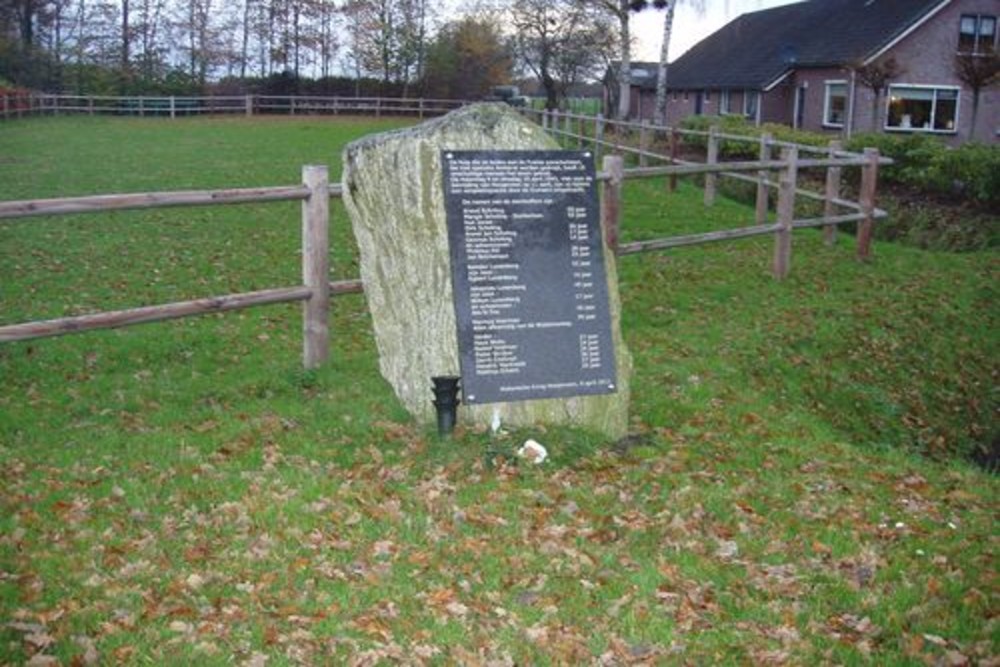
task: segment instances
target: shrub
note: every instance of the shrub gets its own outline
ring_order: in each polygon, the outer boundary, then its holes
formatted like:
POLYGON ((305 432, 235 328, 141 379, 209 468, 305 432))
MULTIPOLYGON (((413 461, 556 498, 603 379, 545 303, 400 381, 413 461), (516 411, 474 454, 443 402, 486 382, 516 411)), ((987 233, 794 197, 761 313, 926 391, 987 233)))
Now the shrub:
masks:
POLYGON ((957 148, 950 148, 935 137, 919 134, 900 135, 880 134, 861 134, 852 138, 847 147, 851 150, 860 150, 866 147, 877 147, 881 154, 894 159, 895 163, 882 169, 881 176, 884 180, 911 186, 940 195, 961 195, 981 205, 994 205, 1000 202, 1000 147, 974 143, 969 143, 957 148))
MULTIPOLYGON (((830 139, 825 135, 797 130, 784 125, 769 123, 757 127, 745 118, 737 115, 715 116, 706 116, 692 116, 682 120, 681 125, 683 129, 706 132, 713 126, 718 126, 721 133, 751 137, 758 137, 764 133, 770 133, 776 140, 804 145, 826 146, 830 139)), ((720 143, 720 157, 755 159, 759 153, 758 143, 724 139, 720 143)), ((707 143, 706 137, 686 137, 685 141, 690 144, 697 145, 704 148, 707 143)))
POLYGON ((953 150, 948 150, 936 157, 933 166, 936 181, 939 185, 957 192, 983 204, 992 205, 1000 205, 1000 147, 971 142, 953 150))

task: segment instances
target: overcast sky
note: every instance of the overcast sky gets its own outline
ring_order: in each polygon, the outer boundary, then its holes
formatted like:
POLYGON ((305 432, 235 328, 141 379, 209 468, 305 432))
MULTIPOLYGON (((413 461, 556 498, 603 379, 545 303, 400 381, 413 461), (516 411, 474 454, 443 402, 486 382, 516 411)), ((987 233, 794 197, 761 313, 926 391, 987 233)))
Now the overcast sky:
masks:
MULTIPOLYGON (((680 0, 676 11, 670 50, 669 60, 673 61, 685 51, 701 40, 741 14, 777 6, 789 4, 798 0, 705 0, 705 11, 700 13, 691 8, 694 3, 680 0)), ((663 12, 654 10, 646 10, 634 16, 634 31, 638 42, 633 55, 637 60, 648 61, 658 61, 662 39, 663 21, 663 12)))

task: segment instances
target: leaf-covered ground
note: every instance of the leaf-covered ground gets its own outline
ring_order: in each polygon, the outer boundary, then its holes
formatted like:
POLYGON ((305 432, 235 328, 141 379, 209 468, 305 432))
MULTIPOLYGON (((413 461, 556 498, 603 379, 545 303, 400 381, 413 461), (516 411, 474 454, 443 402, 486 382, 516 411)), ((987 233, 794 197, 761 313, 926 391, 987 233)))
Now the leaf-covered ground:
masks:
MULTIPOLYGON (((776 664, 997 664, 997 479, 949 456, 997 436, 996 254, 945 255, 879 244, 873 264, 854 263, 848 238, 830 250, 809 232, 796 235, 792 278, 779 284, 770 279, 768 241, 746 242, 620 259, 627 340, 636 360, 632 437, 616 444, 573 430, 535 429, 496 436, 462 429, 445 443, 410 422, 380 377, 363 296, 335 300, 333 362, 315 373, 299 370, 299 310, 281 306, 115 331, 0 346, 0 663, 65 664, 776 664), (511 454, 528 436, 546 444, 553 458, 538 466, 518 462, 511 454)), ((297 206, 274 205, 36 219, 0 225, 0 323, 297 283, 297 206)), ((293 183, 303 162, 337 162, 344 141, 389 124, 314 121, 44 119, 0 127, 0 199, 88 192, 293 183)), ((753 213, 724 200, 706 213, 694 189, 667 196, 658 183, 631 183, 625 197, 627 239, 743 224, 753 213)), ((334 274, 355 276, 353 247, 340 209, 335 211, 334 274)))

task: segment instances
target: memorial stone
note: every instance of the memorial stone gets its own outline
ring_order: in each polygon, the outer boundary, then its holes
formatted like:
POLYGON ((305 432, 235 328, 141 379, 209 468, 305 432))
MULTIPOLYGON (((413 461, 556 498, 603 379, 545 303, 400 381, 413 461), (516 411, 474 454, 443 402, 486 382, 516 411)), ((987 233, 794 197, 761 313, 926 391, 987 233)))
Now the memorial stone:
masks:
MULTIPOLYGON (((449 151, 554 151, 559 146, 538 127, 504 104, 473 105, 412 128, 371 136, 348 145, 344 155, 343 193, 360 253, 360 271, 371 313, 381 371, 407 410, 423 424, 435 421, 429 378, 462 373, 446 211, 444 154, 449 151)), ((524 289, 553 293, 553 311, 568 306, 576 326, 576 304, 560 301, 578 294, 608 300, 607 316, 594 331, 573 330, 574 352, 584 374, 565 381, 545 380, 545 370, 534 360, 558 351, 537 349, 550 343, 526 340, 518 342, 526 348, 498 350, 508 371, 531 363, 535 385, 566 384, 555 398, 531 398, 554 393, 510 392, 512 401, 496 393, 464 397, 459 416, 460 423, 487 426, 497 413, 505 426, 564 424, 599 431, 617 439, 627 432, 631 361, 620 334, 620 305, 614 256, 602 246, 600 271, 594 271, 603 284, 569 292, 547 286, 553 276, 522 276, 524 289)), ((563 226, 566 235, 574 234, 576 252, 593 253, 593 238, 580 242, 580 220, 569 220, 565 209, 559 219, 538 220, 539 224, 563 226)), ((579 283, 589 280, 571 275, 553 277, 579 283)), ((552 322, 569 322, 567 316, 552 322)))

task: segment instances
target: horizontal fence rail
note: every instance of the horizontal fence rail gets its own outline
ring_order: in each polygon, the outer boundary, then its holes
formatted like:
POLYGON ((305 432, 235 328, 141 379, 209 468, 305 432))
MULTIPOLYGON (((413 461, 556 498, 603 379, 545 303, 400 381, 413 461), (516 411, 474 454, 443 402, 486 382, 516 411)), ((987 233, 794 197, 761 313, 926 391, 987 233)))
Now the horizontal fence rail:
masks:
POLYGON ((207 297, 192 300, 127 309, 0 326, 0 343, 20 341, 122 327, 281 303, 298 302, 303 303, 303 366, 308 369, 321 365, 329 356, 328 310, 330 297, 364 291, 360 280, 329 281, 329 198, 341 196, 341 184, 330 184, 326 165, 307 165, 302 168, 302 185, 234 189, 139 193, 0 202, 0 222, 43 215, 66 215, 130 209, 145 209, 184 206, 205 206, 300 200, 302 204, 302 285, 207 297))
MULTIPOLYGON (((601 177, 620 172, 622 178, 612 179, 611 187, 620 189, 622 180, 637 178, 666 178, 669 191, 676 190, 678 177, 700 175, 704 177, 704 204, 710 207, 715 201, 718 177, 756 184, 755 224, 741 228, 628 243, 616 247, 620 221, 610 220, 612 230, 607 233, 609 244, 620 255, 774 234, 776 247, 773 268, 774 277, 781 279, 788 274, 790 263, 792 230, 823 226, 825 243, 835 243, 837 225, 857 223, 857 257, 863 260, 870 258, 873 223, 889 214, 875 206, 878 167, 892 163, 891 159, 881 157, 876 149, 867 149, 862 153, 844 151, 839 141, 833 141, 826 147, 807 146, 776 140, 768 134, 750 137, 720 132, 717 127, 702 131, 655 125, 648 122, 606 120, 599 114, 595 116, 524 108, 524 114, 535 119, 551 136, 581 148, 589 146, 599 158, 605 152, 601 177), (745 143, 757 148, 758 160, 719 160, 722 140, 745 143), (842 197, 842 171, 851 168, 861 169, 858 202, 842 197), (825 189, 821 194, 799 186, 800 171, 826 170, 825 189), (795 219, 796 196, 823 203, 823 216, 795 219), (680 159, 680 147, 686 137, 704 148, 704 162, 680 159), (656 152, 650 146, 656 136, 669 138, 669 154, 656 152), (778 192, 775 210, 776 223, 768 224, 771 189, 778 192), (624 168, 624 155, 634 156, 639 164, 636 168, 624 168), (773 149, 781 149, 780 159, 772 155, 773 149), (650 160, 666 164, 649 166, 650 160)), ((620 191, 610 196, 621 199, 620 191)))
MULTIPOLYGON (((865 261, 870 257, 873 222, 887 213, 875 207, 878 166, 891 163, 871 148, 861 154, 844 152, 835 141, 825 150, 772 141, 769 137, 750 138, 719 134, 714 129, 708 133, 683 131, 708 138, 705 163, 679 160, 677 148, 683 132, 674 128, 655 128, 649 124, 621 123, 622 128, 640 128, 640 149, 633 151, 641 166, 625 169, 622 153, 632 149, 623 142, 605 140, 605 121, 599 117, 562 114, 563 129, 559 129, 559 114, 540 112, 543 128, 583 145, 590 144, 596 153, 609 146, 617 153, 604 156, 597 178, 601 185, 601 223, 610 249, 621 255, 769 235, 776 237, 772 273, 779 280, 789 273, 792 230, 823 226, 826 243, 832 243, 837 225, 857 222, 857 257, 865 261), (715 198, 715 176, 748 180, 757 184, 756 223, 745 227, 618 244, 623 206, 622 185, 626 179, 667 178, 667 188, 675 189, 677 176, 705 175, 705 205, 711 206, 715 198), (718 161, 717 142, 721 138, 759 142, 759 160, 718 161), (825 193, 806 191, 796 185, 800 169, 826 169, 825 193), (861 169, 858 202, 841 197, 841 169, 861 169), (804 196, 824 202, 823 216, 795 219, 795 196, 804 196), (667 133, 670 138, 670 156, 648 150, 652 131, 667 133), (768 222, 768 189, 777 189, 776 221, 768 222), (584 135, 583 122, 593 122, 593 133, 584 135), (661 166, 647 166, 650 158, 668 163, 661 166), (824 156, 799 158, 800 150, 824 156), (782 150, 777 160, 770 153, 776 147, 782 150), (568 129, 574 120, 580 132, 574 133, 568 129), (837 213, 838 206, 851 212, 837 213)), ((303 303, 303 364, 308 370, 325 362, 329 353, 329 298, 364 291, 360 280, 329 281, 329 198, 342 196, 341 185, 329 183, 327 166, 303 166, 301 185, 121 194, 0 202, 0 221, 46 215, 65 215, 129 209, 222 205, 299 200, 302 206, 302 285, 195 299, 173 303, 0 326, 0 342, 19 341, 106 329, 281 303, 303 303)), ((332 98, 295 98, 300 101, 332 98)))
POLYGON ((419 118, 441 115, 471 103, 463 100, 416 98, 353 97, 341 96, 295 95, 144 96, 122 96, 68 95, 37 93, 23 94, 0 93, 0 118, 13 118, 34 115, 54 115, 67 114, 177 117, 220 114, 259 115, 333 115, 415 116, 419 118))
POLYGON ((280 186, 275 187, 215 190, 103 195, 37 200, 0 202, 0 219, 5 219, 45 215, 55 215, 135 209, 161 208, 181 206, 197 206, 299 200, 307 199, 311 194, 307 186, 280 186))

